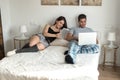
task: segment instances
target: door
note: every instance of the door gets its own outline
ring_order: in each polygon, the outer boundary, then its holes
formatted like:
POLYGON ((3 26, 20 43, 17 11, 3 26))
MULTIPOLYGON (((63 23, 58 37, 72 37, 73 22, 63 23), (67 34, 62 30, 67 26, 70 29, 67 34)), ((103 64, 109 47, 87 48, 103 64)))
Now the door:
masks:
POLYGON ((3 38, 2 25, 1 14, 1 10, 0 12, 0 59, 1 59, 5 56, 4 53, 4 47, 3 38))

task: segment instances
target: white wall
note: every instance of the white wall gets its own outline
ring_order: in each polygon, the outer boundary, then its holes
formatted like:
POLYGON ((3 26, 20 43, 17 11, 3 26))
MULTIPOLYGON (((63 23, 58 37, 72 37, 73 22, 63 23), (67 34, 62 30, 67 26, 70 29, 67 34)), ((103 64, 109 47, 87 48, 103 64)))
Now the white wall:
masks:
POLYGON ((0 6, 1 14, 2 22, 3 36, 4 41, 5 53, 10 50, 11 50, 11 38, 9 34, 10 24, 10 11, 9 4, 9 0, 0 0, 0 6))
MULTIPOLYGON (((116 24, 117 18, 117 9, 116 11, 117 6, 117 4, 116 6, 118 0, 103 0, 103 2, 102 6, 86 6, 88 7, 80 6, 41 6, 40 4, 40 0, 30 0, 32 1, 26 0, 10 0, 11 17, 11 23, 12 28, 14 27, 18 29, 18 27, 22 24, 24 24, 29 25, 27 26, 31 28, 34 27, 30 25, 35 24, 44 26, 47 23, 54 21, 55 18, 61 15, 65 16, 67 18, 68 24, 69 27, 73 27, 76 26, 76 19, 78 15, 78 14, 83 13, 87 14, 88 18, 88 26, 95 29, 100 31, 107 30, 109 31, 111 28, 111 30, 115 29, 117 22, 116 24)), ((17 30, 16 32, 18 32, 17 30)), ((13 32, 12 34, 14 34, 13 32)), ((104 44, 104 41, 103 42, 104 44)))
MULTIPOLYGON (((119 0, 102 0, 102 6, 59 6, 42 6, 40 3, 41 0, 10 0, 10 17, 11 25, 8 27, 11 27, 7 30, 8 32, 5 36, 6 37, 8 33, 10 33, 11 36, 10 40, 17 34, 19 34, 19 26, 23 24, 26 24, 28 28, 29 32, 26 34, 31 35, 34 33, 39 32, 39 25, 43 26, 48 23, 49 23, 53 24, 56 17, 60 16, 61 15, 65 16, 67 20, 69 28, 70 27, 74 27, 78 25, 76 23, 77 17, 80 13, 84 13, 86 14, 88 18, 88 22, 87 23, 88 27, 92 28, 97 31, 101 32, 101 42, 103 43, 107 43, 106 36, 108 31, 116 31, 117 34, 118 32, 119 24, 118 20, 120 20, 118 17, 118 6, 120 7, 118 3, 119 0)), ((13 49, 12 45, 11 47, 8 46, 6 50, 7 51, 11 49, 11 50, 13 49)), ((120 54, 117 56, 118 60, 119 61, 120 59, 120 54)), ((120 41, 120 39, 118 39, 117 42, 118 44, 120 41)), ((100 64, 102 61, 102 55, 101 57, 100 64)), ((12 42, 8 44, 14 45, 12 43, 12 42)), ((120 62, 117 62, 119 64, 120 66, 120 62)), ((118 54, 120 51, 120 49, 119 51, 118 54)), ((8 22, 9 24, 9 21, 8 22)))
POLYGON ((120 61, 119 63, 120 59, 120 34, 119 36, 120 32, 120 9, 119 11, 120 7, 120 0, 118 0, 117 6, 118 6, 116 10, 117 10, 117 17, 119 18, 116 18, 117 22, 116 35, 117 33, 117 43, 119 46, 119 48, 117 52, 117 60, 118 58, 117 62, 120 66, 120 61))

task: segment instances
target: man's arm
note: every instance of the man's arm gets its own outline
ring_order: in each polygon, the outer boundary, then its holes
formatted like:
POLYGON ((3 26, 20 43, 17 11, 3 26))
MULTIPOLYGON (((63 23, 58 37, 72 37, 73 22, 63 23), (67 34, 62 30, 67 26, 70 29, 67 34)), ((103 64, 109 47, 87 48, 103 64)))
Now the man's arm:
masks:
POLYGON ((99 42, 97 38, 96 40, 96 44, 99 44, 99 42))
POLYGON ((65 39, 69 41, 72 40, 78 40, 78 38, 73 36, 73 34, 69 33, 68 32, 65 39))

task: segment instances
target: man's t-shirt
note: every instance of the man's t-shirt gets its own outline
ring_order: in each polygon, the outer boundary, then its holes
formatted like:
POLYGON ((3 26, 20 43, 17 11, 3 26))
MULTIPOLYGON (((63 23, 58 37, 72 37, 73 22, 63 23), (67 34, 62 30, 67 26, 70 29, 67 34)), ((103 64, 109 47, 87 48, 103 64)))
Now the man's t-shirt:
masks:
POLYGON ((74 37, 78 37, 79 32, 80 33, 87 32, 94 32, 91 28, 85 27, 83 28, 79 27, 75 27, 70 29, 69 33, 73 34, 74 37))

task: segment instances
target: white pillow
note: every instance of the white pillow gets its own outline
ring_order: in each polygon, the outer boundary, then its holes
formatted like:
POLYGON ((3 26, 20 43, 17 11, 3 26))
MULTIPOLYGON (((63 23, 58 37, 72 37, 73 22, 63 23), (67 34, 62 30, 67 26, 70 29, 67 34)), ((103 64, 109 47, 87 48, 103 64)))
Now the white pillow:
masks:
POLYGON ((67 47, 69 42, 67 40, 63 39, 55 39, 54 41, 49 44, 52 46, 62 46, 67 47))

